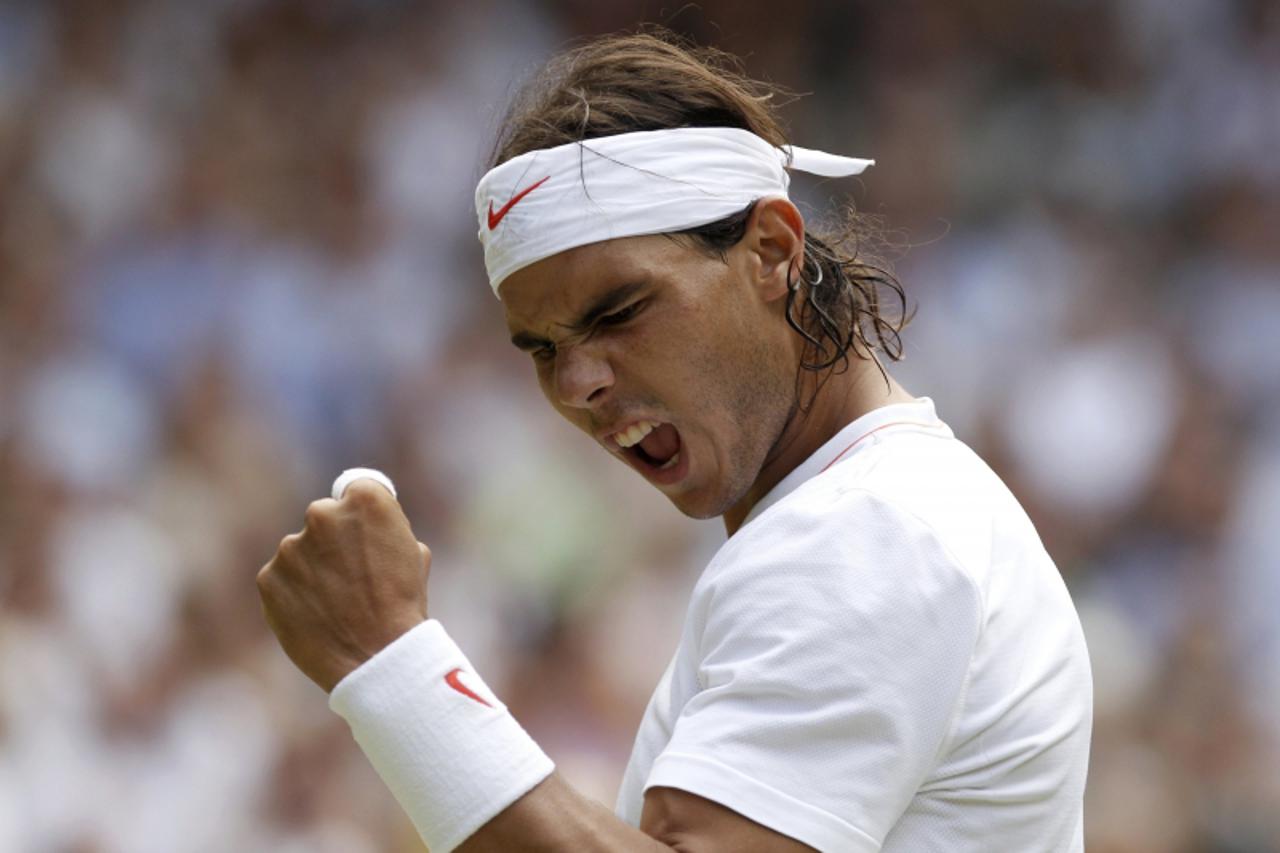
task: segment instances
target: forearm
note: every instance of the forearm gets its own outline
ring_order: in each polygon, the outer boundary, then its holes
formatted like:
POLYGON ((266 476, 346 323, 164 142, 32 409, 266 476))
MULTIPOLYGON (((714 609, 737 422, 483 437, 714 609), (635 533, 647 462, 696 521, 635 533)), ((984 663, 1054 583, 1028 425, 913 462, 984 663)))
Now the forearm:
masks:
POLYGON ((641 853, 669 853, 673 848, 626 824, 603 806, 581 795, 556 772, 543 781, 484 825, 458 848, 459 853, 504 853, 508 851, 622 851, 641 853))
POLYGON ((810 849, 709 799, 676 788, 654 787, 646 791, 638 830, 573 790, 554 770, 550 760, 481 681, 470 664, 434 620, 427 621, 396 640, 334 687, 330 705, 350 722, 354 736, 385 783, 409 815, 432 850, 499 851, 700 851, 798 851, 810 849), (449 680, 463 671, 470 674, 470 685, 449 680))
POLYGON ((290 658, 330 695, 330 707, 348 721, 357 742, 432 850, 619 851, 810 851, 807 847, 712 800, 675 788, 656 786, 646 791, 638 831, 580 795, 554 773, 554 765, 489 689, 437 621, 429 618, 424 588, 431 552, 415 540, 389 483, 365 477, 342 489, 340 477, 332 497, 308 505, 303 532, 285 537, 272 560, 257 573, 266 618, 290 658))

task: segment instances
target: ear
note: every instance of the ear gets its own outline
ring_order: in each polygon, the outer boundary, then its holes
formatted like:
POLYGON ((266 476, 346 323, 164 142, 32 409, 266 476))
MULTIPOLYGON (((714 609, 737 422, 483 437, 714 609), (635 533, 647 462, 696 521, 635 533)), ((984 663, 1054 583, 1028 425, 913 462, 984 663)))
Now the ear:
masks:
POLYGON ((793 273, 803 262, 804 238, 805 232, 803 219, 797 207, 786 197, 777 196, 763 198, 757 202, 748 221, 742 244, 748 252, 752 282, 765 301, 773 301, 786 296, 793 273))

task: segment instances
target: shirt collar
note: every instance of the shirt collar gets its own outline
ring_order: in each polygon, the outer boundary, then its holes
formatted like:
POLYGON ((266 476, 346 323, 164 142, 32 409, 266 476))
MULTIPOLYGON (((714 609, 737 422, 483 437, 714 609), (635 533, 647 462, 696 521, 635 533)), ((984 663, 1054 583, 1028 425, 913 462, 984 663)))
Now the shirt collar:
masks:
POLYGON ((950 437, 950 429, 938 418, 933 401, 928 397, 920 397, 910 402, 891 404, 870 411, 846 425, 809 457, 789 473, 752 507, 742 525, 748 523, 811 478, 820 474, 838 462, 845 461, 867 446, 863 439, 890 429, 942 429, 950 437))

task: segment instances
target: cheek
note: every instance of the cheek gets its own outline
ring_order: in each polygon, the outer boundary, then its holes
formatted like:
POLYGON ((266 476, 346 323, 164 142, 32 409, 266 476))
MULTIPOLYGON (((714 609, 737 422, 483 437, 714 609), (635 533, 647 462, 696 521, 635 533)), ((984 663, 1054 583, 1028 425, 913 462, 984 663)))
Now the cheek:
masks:
POLYGON ((781 422, 785 420, 794 396, 794 367, 790 364, 785 343, 772 340, 768 331, 757 326, 742 326, 714 340, 705 340, 699 350, 690 354, 689 365, 693 370, 691 381, 696 383, 700 399, 692 401, 703 408, 701 418, 706 425, 717 432, 721 451, 735 458, 752 458, 773 440, 781 422))

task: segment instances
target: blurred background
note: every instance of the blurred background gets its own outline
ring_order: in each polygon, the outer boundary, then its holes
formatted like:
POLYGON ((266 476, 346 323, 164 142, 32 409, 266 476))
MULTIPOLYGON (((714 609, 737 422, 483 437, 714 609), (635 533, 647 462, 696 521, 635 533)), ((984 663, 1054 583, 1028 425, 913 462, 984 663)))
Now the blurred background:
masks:
POLYGON ((1091 644, 1098 702, 1085 821, 1092 852, 1280 851, 1280 173, 1280 5, 1266 0, 986 0, 673 4, 492 0, 458 3, 231 0, 34 2, 0 4, 0 732, 0 851, 79 853, 206 851, 420 851, 418 839, 316 687, 293 669, 263 622, 253 576, 342 467, 373 464, 394 476, 416 531, 435 551, 430 606, 572 781, 611 806, 644 704, 676 643, 688 589, 725 534, 718 522, 690 522, 589 440, 553 419, 485 281, 471 198, 501 112, 521 78, 569 40, 653 21, 745 57, 748 71, 807 94, 784 109, 795 143, 879 160, 861 181, 798 186, 816 217, 847 198, 896 228, 897 270, 918 310, 897 375, 997 469, 1024 502, 1070 586, 1091 644))

